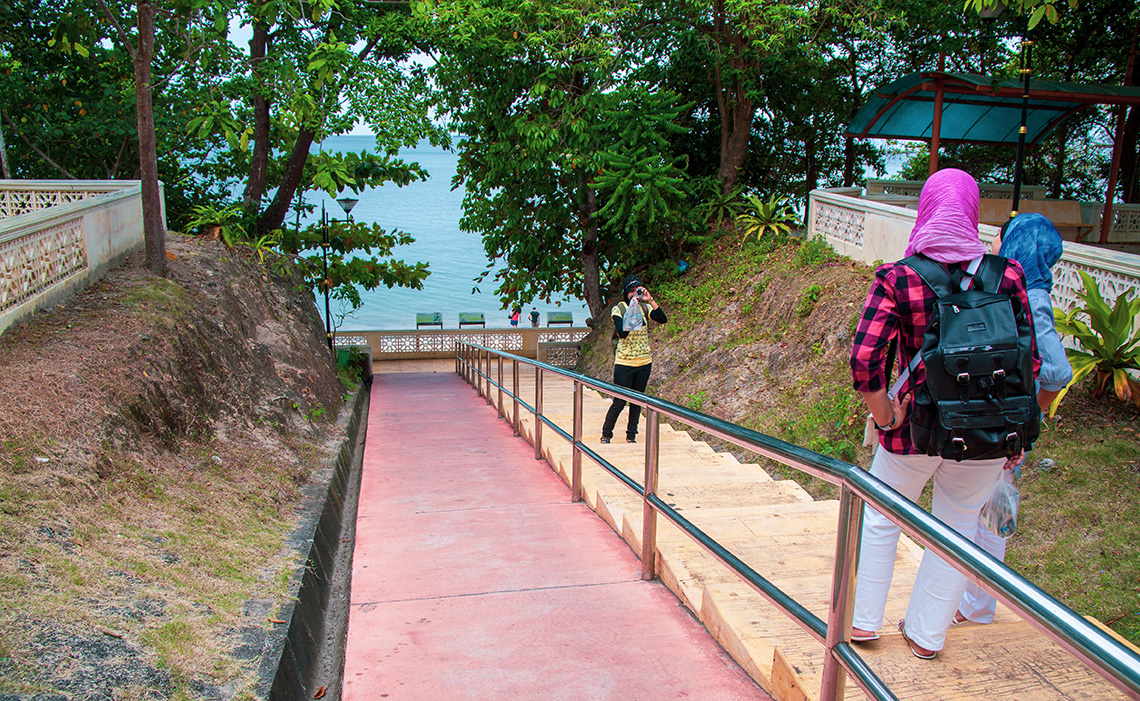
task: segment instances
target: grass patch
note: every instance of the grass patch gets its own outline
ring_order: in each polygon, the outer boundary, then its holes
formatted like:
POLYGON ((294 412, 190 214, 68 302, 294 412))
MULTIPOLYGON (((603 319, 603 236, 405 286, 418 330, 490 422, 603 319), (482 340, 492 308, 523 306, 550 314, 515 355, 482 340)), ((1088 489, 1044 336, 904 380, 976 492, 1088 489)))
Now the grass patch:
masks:
POLYGON ((168 279, 160 277, 152 277, 127 292, 121 301, 127 307, 139 307, 139 319, 151 325, 165 325, 183 318, 191 311, 189 297, 184 287, 168 279))
MULTIPOLYGON (((64 621, 81 627, 135 630, 142 645, 177 680, 191 680, 206 672, 221 680, 232 678, 238 666, 228 655, 230 641, 221 632, 238 624, 246 600, 284 597, 295 563, 280 549, 292 524, 292 506, 298 497, 297 484, 314 470, 321 451, 310 444, 297 444, 303 465, 286 460, 267 460, 245 449, 221 446, 188 471, 185 465, 156 465, 132 455, 106 451, 89 480, 53 478, 42 471, 21 476, 0 472, 0 553, 19 553, 19 557, 0 555, 0 598, 21 600, 21 615, 36 619, 64 621), (158 598, 164 604, 141 618, 130 614, 141 598, 158 598), (19 509, 8 508, 12 499, 18 499, 19 509)), ((20 657, 29 655, 20 624, 0 628, 0 648, 20 657)))
POLYGON ((1028 460, 1018 484, 1022 497, 1018 529, 1009 542, 1006 563, 1081 614, 1094 616, 1134 643, 1140 643, 1140 445, 1137 429, 1140 421, 1135 410, 1082 399, 1075 402, 1067 401, 1059 417, 1049 422, 1028 460), (1043 458, 1055 463, 1047 470, 1037 468, 1043 458))

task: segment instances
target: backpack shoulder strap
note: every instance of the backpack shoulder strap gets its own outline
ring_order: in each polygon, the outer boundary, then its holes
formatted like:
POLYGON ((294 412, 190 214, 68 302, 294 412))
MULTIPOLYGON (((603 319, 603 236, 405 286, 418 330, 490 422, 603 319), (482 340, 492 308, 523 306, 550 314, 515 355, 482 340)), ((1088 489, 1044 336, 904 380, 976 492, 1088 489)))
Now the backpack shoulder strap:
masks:
POLYGON ((942 298, 954 293, 958 289, 954 279, 941 264, 920 254, 916 254, 905 258, 900 261, 916 273, 935 293, 937 297, 942 298))
POLYGON ((986 292, 996 293, 1000 287, 1007 265, 1008 259, 997 255, 987 254, 983 256, 981 265, 974 277, 976 285, 986 292))

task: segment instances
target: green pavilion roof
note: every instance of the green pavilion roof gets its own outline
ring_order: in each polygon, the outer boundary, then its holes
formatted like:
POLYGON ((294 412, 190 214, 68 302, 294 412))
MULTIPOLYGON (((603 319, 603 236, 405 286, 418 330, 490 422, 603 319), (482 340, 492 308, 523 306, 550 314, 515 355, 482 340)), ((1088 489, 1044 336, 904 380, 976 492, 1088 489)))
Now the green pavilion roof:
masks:
MULTIPOLYGON (((994 82, 987 76, 936 71, 906 75, 868 94, 864 105, 847 129, 846 134, 854 137, 931 140, 936 98, 940 87, 943 95, 941 130, 941 141, 987 144, 1017 144, 1021 118, 1023 86, 1021 81, 994 82)), ((1072 114, 1091 104, 1140 104, 1140 87, 1069 83, 1031 79, 1026 123, 1027 129, 1026 144, 1034 144, 1072 114)))

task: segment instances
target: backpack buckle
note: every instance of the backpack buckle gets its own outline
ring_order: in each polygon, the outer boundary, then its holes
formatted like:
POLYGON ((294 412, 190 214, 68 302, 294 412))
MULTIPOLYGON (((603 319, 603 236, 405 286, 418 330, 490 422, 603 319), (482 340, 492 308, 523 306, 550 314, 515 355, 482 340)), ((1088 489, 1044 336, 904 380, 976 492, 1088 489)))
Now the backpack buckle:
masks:
POLYGON ((956 455, 956 460, 960 461, 962 460, 967 449, 965 438, 958 436, 952 437, 952 443, 954 447, 956 455))
POLYGON ((969 372, 961 372, 957 374, 959 394, 960 401, 964 404, 968 402, 970 394, 969 384, 971 379, 971 376, 969 372))
POLYGON ((1019 433, 1015 432, 1009 432, 1006 437, 1006 442, 1007 456, 1011 457, 1021 452, 1021 437, 1019 433))
POLYGON ((999 400, 1005 400, 1007 394, 1006 383, 1005 385, 1006 372, 1002 367, 994 370, 992 375, 993 379, 993 384, 996 395, 999 400))

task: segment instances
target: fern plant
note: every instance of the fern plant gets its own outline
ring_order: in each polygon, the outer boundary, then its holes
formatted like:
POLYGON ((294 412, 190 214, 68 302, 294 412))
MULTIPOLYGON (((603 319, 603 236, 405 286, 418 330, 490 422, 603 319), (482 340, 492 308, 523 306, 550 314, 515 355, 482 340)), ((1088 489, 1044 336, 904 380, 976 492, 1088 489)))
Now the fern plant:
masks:
POLYGON ((207 238, 220 238, 227 247, 232 248, 238 240, 245 237, 246 233, 242 223, 243 213, 240 204, 236 204, 220 209, 207 205, 201 205, 193 207, 194 216, 187 222, 187 229, 204 228, 207 238))
POLYGON ((745 211, 735 219, 745 241, 750 236, 754 236, 758 239, 767 233, 777 234, 790 232, 792 226, 800 226, 800 220, 790 203, 789 198, 781 196, 774 195, 765 202, 755 195, 748 195, 745 211))
POLYGON ((725 222, 734 221, 738 215, 742 213, 743 207, 741 199, 743 192, 743 186, 737 186, 727 193, 723 192, 719 181, 715 179, 704 180, 703 186, 707 193, 707 198, 693 209, 693 213, 703 224, 719 229, 725 228, 725 222))
POLYGON ((1129 375, 1128 370, 1140 370, 1140 297, 1133 299, 1125 292, 1120 293, 1111 309, 1103 298, 1094 279, 1083 271, 1079 271, 1085 290, 1079 296, 1085 305, 1067 313, 1054 307, 1054 317, 1058 333, 1073 336, 1084 350, 1065 349, 1073 371, 1073 380, 1057 395, 1050 408, 1050 416, 1054 415, 1061 400, 1071 388, 1087 376, 1095 372, 1094 396, 1102 396, 1111 378, 1116 397, 1124 401, 1130 401, 1140 407, 1140 384, 1129 375))

